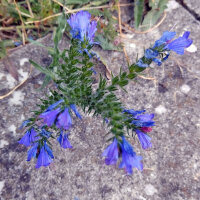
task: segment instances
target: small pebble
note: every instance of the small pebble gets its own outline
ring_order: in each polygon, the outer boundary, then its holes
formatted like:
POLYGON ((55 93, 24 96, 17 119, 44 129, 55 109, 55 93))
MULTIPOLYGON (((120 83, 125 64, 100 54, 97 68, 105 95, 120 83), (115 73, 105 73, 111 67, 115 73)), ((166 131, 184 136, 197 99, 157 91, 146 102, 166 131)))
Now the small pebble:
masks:
POLYGON ((149 184, 146 185, 144 190, 147 195, 150 196, 154 195, 155 192, 156 194, 157 190, 153 185, 149 184))
POLYGON ((181 92, 184 92, 182 93, 187 94, 191 89, 188 85, 184 84, 185 85, 182 85, 180 89, 181 89, 181 92))
POLYGON ((155 111, 156 113, 161 115, 162 114, 166 113, 167 109, 162 105, 159 105, 159 106, 155 108, 155 111))

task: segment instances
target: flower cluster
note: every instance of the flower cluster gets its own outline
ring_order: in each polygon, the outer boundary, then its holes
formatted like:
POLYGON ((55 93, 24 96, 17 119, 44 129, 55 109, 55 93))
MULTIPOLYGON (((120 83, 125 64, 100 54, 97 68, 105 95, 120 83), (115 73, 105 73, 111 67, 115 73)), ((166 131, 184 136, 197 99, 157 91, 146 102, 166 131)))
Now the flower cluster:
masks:
POLYGON ((119 168, 125 168, 125 169, 128 174, 132 174, 132 168, 134 167, 140 170, 144 169, 143 168, 143 166, 141 162, 142 158, 141 156, 137 156, 132 147, 125 138, 126 137, 122 136, 122 142, 119 142, 115 137, 112 143, 105 149, 102 155, 104 157, 106 157, 105 160, 106 165, 116 165, 120 154, 122 156, 122 160, 119 166, 119 168))
POLYGON ((80 11, 76 13, 71 15, 70 19, 67 20, 68 24, 70 25, 71 29, 70 34, 71 32, 72 37, 81 41, 88 40, 89 43, 92 44, 94 39, 95 33, 97 29, 97 22, 94 20, 90 21, 91 17, 91 15, 89 12, 85 11, 80 11))
MULTIPOLYGON (((52 73, 56 74, 52 79, 57 86, 57 90, 52 92, 52 96, 47 100, 43 100, 43 105, 40 105, 40 111, 35 111, 35 116, 23 122, 20 129, 28 127, 24 135, 19 141, 19 143, 29 147, 27 161, 29 161, 33 158, 37 158, 36 168, 43 166, 48 166, 53 162, 54 156, 51 147, 50 139, 57 139, 58 144, 64 149, 72 147, 68 137, 70 128, 72 127, 72 116, 73 112, 77 118, 82 119, 82 117, 76 108, 76 105, 80 105, 84 112, 90 113, 94 111, 94 116, 101 115, 106 123, 110 127, 110 131, 113 135, 113 141, 104 151, 102 155, 105 159, 105 165, 115 165, 119 162, 119 168, 124 168, 128 174, 133 174, 133 168, 143 170, 142 157, 137 155, 130 143, 128 142, 125 134, 125 130, 132 130, 136 135, 141 145, 142 149, 146 150, 152 147, 151 138, 149 135, 154 125, 154 114, 148 114, 143 110, 125 109, 119 99, 114 92, 120 87, 122 88, 128 84, 128 81, 136 77, 138 73, 142 71, 153 62, 160 66, 162 62, 168 59, 171 50, 179 54, 183 54, 185 48, 189 47, 193 42, 189 38, 190 32, 185 32, 182 37, 172 40, 176 34, 175 32, 164 32, 162 36, 152 47, 145 50, 144 56, 135 63, 129 66, 129 72, 121 72, 116 76, 112 75, 112 79, 110 83, 100 75, 98 88, 93 88, 92 83, 91 71, 95 72, 90 58, 95 54, 90 51, 93 46, 95 33, 97 29, 97 22, 91 19, 91 15, 86 11, 81 11, 70 16, 67 21, 71 28, 72 44, 69 50, 65 50, 60 54, 58 47, 52 55, 53 59, 52 66, 47 69, 39 66, 36 63, 35 66, 48 76, 52 73), (61 99, 52 104, 53 99, 61 99), (56 138, 52 135, 57 131, 56 138)), ((63 33, 64 29, 58 28, 57 32, 58 36, 54 41, 55 48, 57 47, 61 32, 63 33)), ((63 14, 63 22, 67 22, 63 14)))
MULTIPOLYGON (((94 42, 95 33, 97 30, 97 22, 94 20, 91 21, 91 15, 89 12, 85 11, 80 11, 75 14, 72 14, 70 18, 67 21, 71 28, 71 31, 70 31, 72 38, 76 39, 80 42, 79 51, 81 53, 85 52, 91 59, 92 55, 96 55, 98 59, 98 56, 93 52, 89 53, 87 48, 88 46, 89 45, 98 44, 100 43, 94 42), (81 42, 85 42, 86 45, 82 45, 83 43, 81 42)), ((93 68, 90 69, 93 71, 95 75, 96 73, 93 68)))
MULTIPOLYGON (((52 136, 52 132, 47 131, 46 129, 55 126, 60 130, 60 134, 57 138, 57 140, 62 148, 72 148, 72 147, 68 139, 68 137, 69 133, 64 133, 64 131, 69 130, 72 125, 72 119, 70 115, 70 111, 72 110, 79 119, 83 119, 82 118, 80 114, 77 110, 75 104, 70 104, 69 108, 65 106, 63 110, 61 106, 57 106, 64 102, 63 98, 48 107, 45 111, 39 115, 39 120, 40 124, 42 124, 39 128, 37 125, 37 132, 34 127, 31 127, 19 141, 19 143, 24 145, 27 147, 31 147, 28 152, 27 161, 30 161, 32 157, 33 158, 37 158, 36 168, 40 168, 42 166, 47 166, 52 162, 54 157, 51 149, 47 143, 48 143, 48 138, 52 136)), ((31 121, 27 120, 22 123, 22 125, 20 128, 26 127, 25 126, 31 121)))
POLYGON ((186 31, 182 36, 174 40, 172 40, 176 34, 176 32, 171 32, 165 31, 167 32, 164 32, 161 38, 155 42, 154 46, 151 48, 145 50, 145 54, 143 58, 139 59, 137 63, 136 64, 137 66, 145 68, 149 66, 148 62, 151 61, 155 62, 159 67, 161 65, 163 61, 167 60, 170 54, 170 51, 173 51, 177 53, 178 54, 183 55, 184 53, 184 49, 189 47, 192 43, 193 41, 190 39, 189 38, 190 32, 186 31), (147 62, 147 63, 145 62, 146 60, 147 62), (164 54, 164 58, 163 56, 164 54))
MULTIPOLYGON (((121 143, 119 139, 115 138, 114 138, 113 142, 109 145, 103 153, 102 156, 105 157, 105 161, 106 165, 115 165, 117 162, 121 154, 122 160, 120 164, 119 163, 119 168, 125 168, 125 169, 128 174, 132 174, 132 168, 136 168, 142 171, 143 167, 143 166, 141 162, 142 158, 141 156, 137 156, 133 149, 133 148, 127 141, 123 135, 122 137, 122 141, 121 143)), ((152 126, 154 126, 154 120, 153 122, 154 114, 143 114, 146 110, 142 110, 136 111, 132 109, 128 110, 124 109, 124 113, 128 115, 128 118, 134 126, 134 130, 136 133, 143 149, 147 149, 152 147, 151 140, 151 139, 147 134, 147 133, 152 131, 151 125, 152 126)))

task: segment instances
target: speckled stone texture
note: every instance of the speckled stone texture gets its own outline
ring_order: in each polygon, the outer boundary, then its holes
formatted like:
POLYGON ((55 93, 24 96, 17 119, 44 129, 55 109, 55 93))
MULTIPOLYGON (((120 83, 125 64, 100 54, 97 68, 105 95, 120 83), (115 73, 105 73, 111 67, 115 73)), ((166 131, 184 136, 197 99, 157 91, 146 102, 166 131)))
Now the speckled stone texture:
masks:
MULTIPOLYGON (((144 169, 142 173, 136 170, 132 176, 125 175, 124 171, 112 166, 105 166, 102 161, 101 154, 108 144, 103 137, 108 130, 103 126, 102 119, 86 115, 82 121, 74 119, 74 126, 69 137, 74 149, 66 150, 61 150, 58 145, 54 145, 55 161, 50 167, 36 170, 34 161, 26 163, 26 148, 16 142, 23 134, 17 129, 23 120, 30 116, 30 111, 36 109, 35 103, 39 103, 39 97, 44 96, 44 91, 35 91, 41 83, 42 76, 34 71, 28 81, 10 96, 0 101, 0 125, 1 129, 0 140, 0 200, 72 200, 76 197, 80 200, 200 200, 200 194, 200 121, 199 117, 200 109, 200 54, 198 50, 200 45, 199 24, 182 6, 172 6, 168 11, 166 19, 159 28, 146 34, 129 34, 124 41, 130 59, 134 61, 136 54, 142 55, 143 47, 147 47, 160 37, 163 31, 173 29, 180 35, 187 30, 191 31, 191 37, 197 50, 192 52, 186 51, 184 56, 171 55, 169 60, 160 67, 154 66, 146 71, 146 76, 154 78, 154 81, 137 77, 137 82, 132 82, 125 88, 129 93, 123 91, 117 92, 122 101, 128 108, 141 109, 145 108, 150 113, 154 112, 156 124, 151 134, 153 147, 150 151, 143 151, 137 141, 131 141, 137 154, 143 156, 144 169)), ((20 65, 20 60, 24 58, 31 58, 46 66, 50 61, 46 51, 33 45, 28 45, 13 52, 9 57, 18 69, 28 73, 30 66, 28 62, 20 65)), ((122 52, 105 52, 97 49, 105 59, 113 73, 117 73, 121 65, 126 70, 125 58, 122 52)), ((12 83, 5 70, 5 63, 1 62, 0 67, 1 95, 11 88, 12 83), (6 85, 9 79, 11 85, 6 85)), ((51 43, 48 37, 43 40, 44 45, 51 43)))
POLYGON ((183 0, 184 4, 186 4, 189 9, 190 9, 199 16, 200 16, 200 11, 199 0, 183 0))

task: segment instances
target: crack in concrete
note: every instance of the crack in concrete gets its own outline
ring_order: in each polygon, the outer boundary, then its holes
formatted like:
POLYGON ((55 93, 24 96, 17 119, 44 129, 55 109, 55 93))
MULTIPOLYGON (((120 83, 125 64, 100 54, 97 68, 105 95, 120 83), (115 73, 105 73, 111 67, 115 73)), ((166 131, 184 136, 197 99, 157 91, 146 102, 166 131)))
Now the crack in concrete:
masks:
POLYGON ((188 4, 183 1, 185 0, 175 0, 184 8, 198 21, 200 21, 200 15, 197 13, 191 8, 187 5, 188 4))

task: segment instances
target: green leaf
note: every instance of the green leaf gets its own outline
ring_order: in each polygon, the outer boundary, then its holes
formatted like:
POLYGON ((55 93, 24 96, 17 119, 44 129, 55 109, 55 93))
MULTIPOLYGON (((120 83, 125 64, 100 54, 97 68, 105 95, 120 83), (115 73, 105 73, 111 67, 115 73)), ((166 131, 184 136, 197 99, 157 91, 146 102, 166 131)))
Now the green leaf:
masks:
POLYGON ((40 71, 53 79, 55 79, 55 77, 53 73, 47 69, 43 67, 31 60, 28 61, 34 66, 34 67, 40 71))
POLYGON ((141 22, 143 14, 144 4, 144 0, 137 0, 135 1, 134 10, 134 19, 136 28, 138 28, 141 22))
POLYGON ((54 49, 52 47, 48 47, 37 41, 27 38, 27 40, 31 43, 44 48, 48 50, 49 53, 54 53, 54 49))
POLYGON ((97 43, 98 41, 103 50, 114 50, 121 51, 119 47, 116 46, 106 38, 99 34, 97 36, 96 34, 95 40, 97 43))
POLYGON ((41 90, 45 88, 49 83, 51 81, 51 77, 46 75, 43 82, 42 86, 36 90, 41 90))
POLYGON ((62 14, 58 19, 58 26, 55 32, 54 33, 54 37, 53 39, 55 48, 57 49, 58 47, 59 42, 62 38, 64 32, 66 28, 67 22, 66 18, 64 14, 62 14))
POLYGON ((167 4, 168 0, 154 0, 156 1, 152 1, 155 3, 150 2, 150 6, 152 7, 152 10, 147 13, 147 15, 145 15, 142 25, 142 30, 146 30, 153 26, 153 25, 157 23, 158 19, 160 18, 164 11, 167 7, 167 4))

